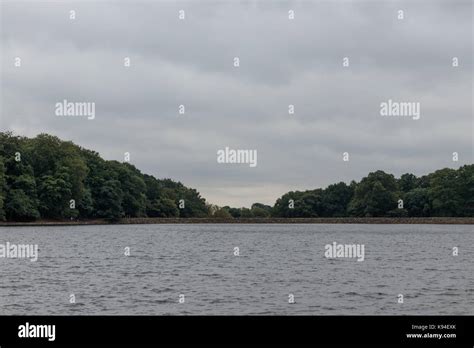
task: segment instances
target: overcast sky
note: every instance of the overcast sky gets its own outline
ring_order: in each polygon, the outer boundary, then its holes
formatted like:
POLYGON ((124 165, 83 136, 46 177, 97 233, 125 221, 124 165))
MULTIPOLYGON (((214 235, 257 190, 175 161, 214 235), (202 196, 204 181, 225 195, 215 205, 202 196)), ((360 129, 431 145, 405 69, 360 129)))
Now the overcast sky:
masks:
POLYGON ((161 178, 168 177, 195 188, 212 204, 249 207, 254 201, 273 205, 278 197, 290 190, 313 189, 341 181, 359 180, 369 172, 380 169, 398 175, 408 172, 422 175, 444 167, 456 167, 473 162, 472 71, 472 1, 336 1, 229 1, 190 2, 162 1, 97 1, 84 3, 36 2, 2 2, 2 101, 1 128, 27 137, 45 132, 97 151, 106 159, 123 160, 124 152, 130 152, 132 163, 143 172, 161 178), (218 164, 215 152, 226 147, 257 150, 258 165, 254 168, 241 164, 218 164), (379 104, 387 100, 421 103, 421 116, 418 121, 408 117, 381 117, 379 104), (96 102, 96 115, 94 121, 83 117, 56 117, 54 105, 64 99, 74 102, 96 102), (295 115, 288 115, 288 104, 295 104, 295 115), (131 57, 131 67, 123 67, 124 57, 131 57), (179 9, 185 9, 185 20, 178 20, 179 9), (288 20, 288 10, 295 10, 295 20, 288 20), (459 152, 459 162, 452 162, 452 152, 459 152), (233 67, 234 57, 240 57, 240 68, 233 67), (185 105, 185 115, 178 114, 179 104, 185 105), (21 57, 21 67, 14 67, 15 57, 21 57), (452 67, 452 57, 458 57, 459 67, 452 67), (70 20, 70 10, 76 10, 76 20, 70 20), (404 20, 398 20, 398 10, 404 10, 404 20), (349 57, 349 67, 343 67, 343 57, 349 57), (343 152, 349 152, 349 162, 343 162, 343 152))

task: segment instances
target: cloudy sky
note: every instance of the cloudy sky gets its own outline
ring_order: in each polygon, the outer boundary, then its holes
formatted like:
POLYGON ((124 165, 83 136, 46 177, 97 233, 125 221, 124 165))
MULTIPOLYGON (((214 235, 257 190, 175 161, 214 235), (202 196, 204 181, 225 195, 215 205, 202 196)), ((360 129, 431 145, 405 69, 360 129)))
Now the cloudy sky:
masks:
POLYGON ((271 204, 286 191, 318 188, 340 181, 359 180, 369 172, 380 169, 399 175, 406 172, 422 175, 444 167, 456 167, 473 161, 472 72, 472 1, 244 1, 223 1, 116 1, 52 2, 3 1, 1 5, 1 51, 2 65, 1 88, 1 129, 28 136, 46 132, 97 151, 106 159, 123 160, 124 152, 131 152, 131 162, 144 172, 161 178, 169 177, 199 190, 209 202, 220 205, 247 206, 254 202, 271 204), (218 164, 215 152, 226 147, 237 149, 255 149, 258 153, 258 165, 254 168, 241 164, 218 164), (56 117, 54 104, 65 99, 74 102, 95 102, 97 115, 93 121, 83 117, 56 117), (421 116, 418 121, 408 117, 381 117, 379 104, 387 100, 421 103, 421 116), (295 105, 295 115, 288 115, 288 104, 295 105), (452 152, 459 152, 459 162, 452 162, 452 152), (124 67, 124 57, 130 57, 131 67, 124 67), (180 104, 185 105, 185 115, 177 113, 180 104), (179 10, 185 10, 185 21, 178 18, 179 10), (288 19, 288 10, 294 10, 295 20, 288 19), (21 67, 15 67, 15 57, 21 57, 21 67), (349 67, 343 67, 343 57, 349 57, 349 67), (458 57, 459 67, 452 67, 453 57, 458 57), (234 67, 234 57, 240 58, 240 67, 234 67), (349 161, 343 162, 343 152, 349 152, 349 161), (76 19, 70 20, 70 10, 75 10, 76 19), (403 10, 404 20, 398 19, 399 10, 403 10))

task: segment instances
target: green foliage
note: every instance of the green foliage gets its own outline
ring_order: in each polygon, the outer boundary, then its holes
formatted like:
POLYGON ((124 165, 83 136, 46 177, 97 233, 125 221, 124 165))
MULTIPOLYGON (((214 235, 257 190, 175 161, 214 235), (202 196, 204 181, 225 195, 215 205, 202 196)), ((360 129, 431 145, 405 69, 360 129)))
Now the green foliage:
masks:
POLYGON ((232 216, 226 208, 224 207, 225 208, 220 208, 215 211, 213 215, 213 217, 218 218, 233 218, 232 216))
POLYGON ((61 218, 63 217, 69 201, 72 197, 71 189, 72 185, 70 176, 64 172, 60 172, 53 175, 43 175, 38 180, 38 187, 39 209, 42 217, 53 218, 61 218))
POLYGON ((254 203, 251 207, 251 213, 253 217, 261 218, 270 217, 272 212, 272 208, 271 206, 260 203, 254 203))
POLYGON ((461 210, 460 215, 465 216, 474 216, 474 165, 466 165, 458 169, 458 191, 460 196, 461 204, 461 210))
POLYGON ((310 217, 369 216, 378 217, 387 216, 394 217, 465 216, 474 217, 474 165, 466 165, 456 170, 446 168, 418 178, 412 174, 403 174, 399 180, 395 179, 393 175, 380 171, 372 172, 358 183, 353 181, 350 185, 340 183, 329 186, 325 189, 290 192, 285 194, 277 200, 273 208, 272 216, 279 217, 310 217), (398 199, 403 199, 403 208, 398 208, 398 199), (294 201, 294 208, 290 208, 290 200, 294 201))
POLYGON ((205 201, 196 190, 188 188, 182 184, 168 179, 160 180, 148 175, 143 174, 131 164, 104 160, 96 152, 82 148, 70 142, 63 141, 54 136, 43 134, 31 139, 15 136, 10 132, 1 132, 0 137, 0 220, 6 219, 11 221, 32 220, 39 218, 64 219, 75 218, 83 219, 94 218, 105 218, 111 220, 117 220, 123 217, 144 217, 148 216, 159 217, 200 217, 209 215, 205 201), (184 199, 184 207, 178 210, 178 202, 184 199))
POLYGON ((6 219, 4 205, 6 190, 5 171, 4 162, 2 157, 0 157, 0 221, 2 221, 6 219))
POLYGON ((273 209, 273 216, 280 217, 306 217, 317 216, 316 212, 312 212, 313 208, 310 204, 311 204, 311 196, 313 195, 313 191, 307 191, 303 192, 299 191, 292 191, 285 194, 280 198, 276 202, 273 209))
POLYGON ((408 215, 412 217, 416 217, 431 216, 431 203, 429 197, 429 189, 425 188, 416 188, 406 193, 404 201, 404 205, 408 211, 408 215))
POLYGON ((404 174, 398 179, 382 171, 371 172, 357 184, 354 180, 348 185, 342 182, 327 187, 304 191, 291 191, 278 198, 273 207, 260 203, 254 203, 250 209, 246 208, 217 207, 208 205, 198 192, 170 179, 157 179, 150 175, 143 174, 131 164, 104 160, 96 152, 82 148, 68 141, 63 141, 54 136, 43 134, 31 139, 14 135, 10 132, 0 132, 0 220, 15 221, 26 221, 40 218, 61 219, 77 218, 81 219, 100 218, 115 220, 125 217, 198 217, 215 216, 227 218, 276 217, 321 217, 366 216, 420 217, 425 216, 474 216, 474 165, 465 165, 456 170, 447 168, 419 177, 409 173, 404 174), (398 199, 403 199, 403 208, 398 207, 398 199))
POLYGON ((3 188, 2 193, 2 197, 4 198, 2 215, 8 220, 26 221, 35 219, 39 217, 38 204, 36 185, 33 168, 28 161, 27 139, 22 137, 14 136, 10 133, 0 133, 0 159, 3 164, 2 172, 2 184, 3 188))
POLYGON ((227 206, 225 207, 224 207, 230 214, 233 218, 240 218, 241 216, 241 209, 237 208, 232 208, 227 206))
POLYGON ((398 181, 398 185, 401 191, 404 192, 408 192, 412 190, 418 186, 418 180, 416 176, 412 174, 408 173, 402 175, 398 181))
POLYGON ((146 197, 146 185, 142 174, 133 166, 127 163, 120 163, 115 161, 111 161, 110 164, 114 171, 118 180, 122 194, 121 203, 124 215, 128 217, 141 217, 146 216, 146 206, 147 202, 146 197))
POLYGON ((240 211, 240 217, 243 218, 249 218, 253 217, 250 209, 246 208, 241 208, 240 211))
POLYGON ((458 179, 459 179, 458 171, 446 168, 445 169, 439 170, 429 175, 430 184, 429 195, 432 209, 432 213, 436 216, 455 216, 462 215, 462 208, 463 201, 460 188, 462 184, 458 179))
POLYGON ((29 196, 28 196, 26 192, 20 189, 10 189, 7 195, 7 197, 5 209, 7 213, 7 219, 15 221, 27 221, 36 219, 40 216, 37 208, 37 204, 36 200, 29 196))
POLYGON ((354 187, 346 185, 343 181, 342 182, 328 186, 323 192, 322 197, 322 216, 329 217, 343 217, 348 215, 347 207, 354 194, 354 187))
POLYGON ((119 219, 124 216, 122 203, 123 201, 123 193, 120 182, 116 179, 112 179, 104 182, 103 186, 99 190, 98 195, 95 201, 95 209, 97 212, 97 216, 105 218, 114 221, 119 219))
POLYGON ((397 197, 396 193, 398 188, 397 183, 393 175, 380 171, 376 171, 363 178, 360 183, 356 186, 353 197, 348 208, 350 215, 357 216, 364 216, 373 217, 386 216, 387 212, 396 208, 397 208, 397 197))
POLYGON ((175 202, 168 198, 165 197, 161 198, 157 198, 152 201, 147 201, 147 208, 146 212, 148 217, 177 217, 179 214, 179 212, 175 202))
POLYGON ((81 198, 76 205, 77 208, 79 213, 78 216, 85 217, 91 217, 93 216, 94 208, 94 202, 92 198, 92 194, 90 188, 86 187, 81 198))

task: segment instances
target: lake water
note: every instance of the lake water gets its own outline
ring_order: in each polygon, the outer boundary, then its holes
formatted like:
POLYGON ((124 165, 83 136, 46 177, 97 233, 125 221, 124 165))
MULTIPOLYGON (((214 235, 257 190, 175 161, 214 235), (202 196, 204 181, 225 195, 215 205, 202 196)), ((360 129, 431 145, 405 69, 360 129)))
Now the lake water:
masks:
POLYGON ((439 315, 474 314, 474 231, 471 225, 333 225, 315 224, 287 225, 265 224, 173 225, 129 225, 34 227, 0 227, 0 243, 39 244, 39 257, 35 263, 28 259, 0 258, 0 314, 13 315, 100 315, 126 314, 135 315, 208 315, 212 314, 235 315, 301 315, 428 314, 439 315), (335 242, 345 244, 364 244, 364 261, 348 258, 329 259, 325 257, 325 245, 335 242), (459 247, 459 256, 453 256, 453 247, 459 247), (398 294, 404 294, 403 303, 398 303, 398 294), (70 294, 75 296, 76 303, 70 304, 70 294), (233 255, 237 246, 241 256, 233 255), (184 295, 184 303, 179 303, 180 295, 184 295), (291 293, 295 303, 289 303, 291 293), (131 256, 124 255, 127 247, 131 256))

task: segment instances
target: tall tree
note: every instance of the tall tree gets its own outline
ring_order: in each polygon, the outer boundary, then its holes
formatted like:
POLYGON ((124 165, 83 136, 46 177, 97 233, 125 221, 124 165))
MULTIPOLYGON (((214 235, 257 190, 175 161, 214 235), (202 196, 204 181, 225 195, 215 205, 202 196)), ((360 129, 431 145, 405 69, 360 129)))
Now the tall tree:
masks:
POLYGON ((2 221, 6 218, 4 206, 6 190, 6 184, 5 171, 4 160, 2 156, 0 156, 0 221, 2 221))
POLYGON ((349 205, 349 214, 356 216, 371 216, 375 217, 380 216, 384 216, 391 210, 397 208, 397 184, 393 175, 380 171, 370 173, 367 177, 362 179, 355 189, 354 195, 349 205))

